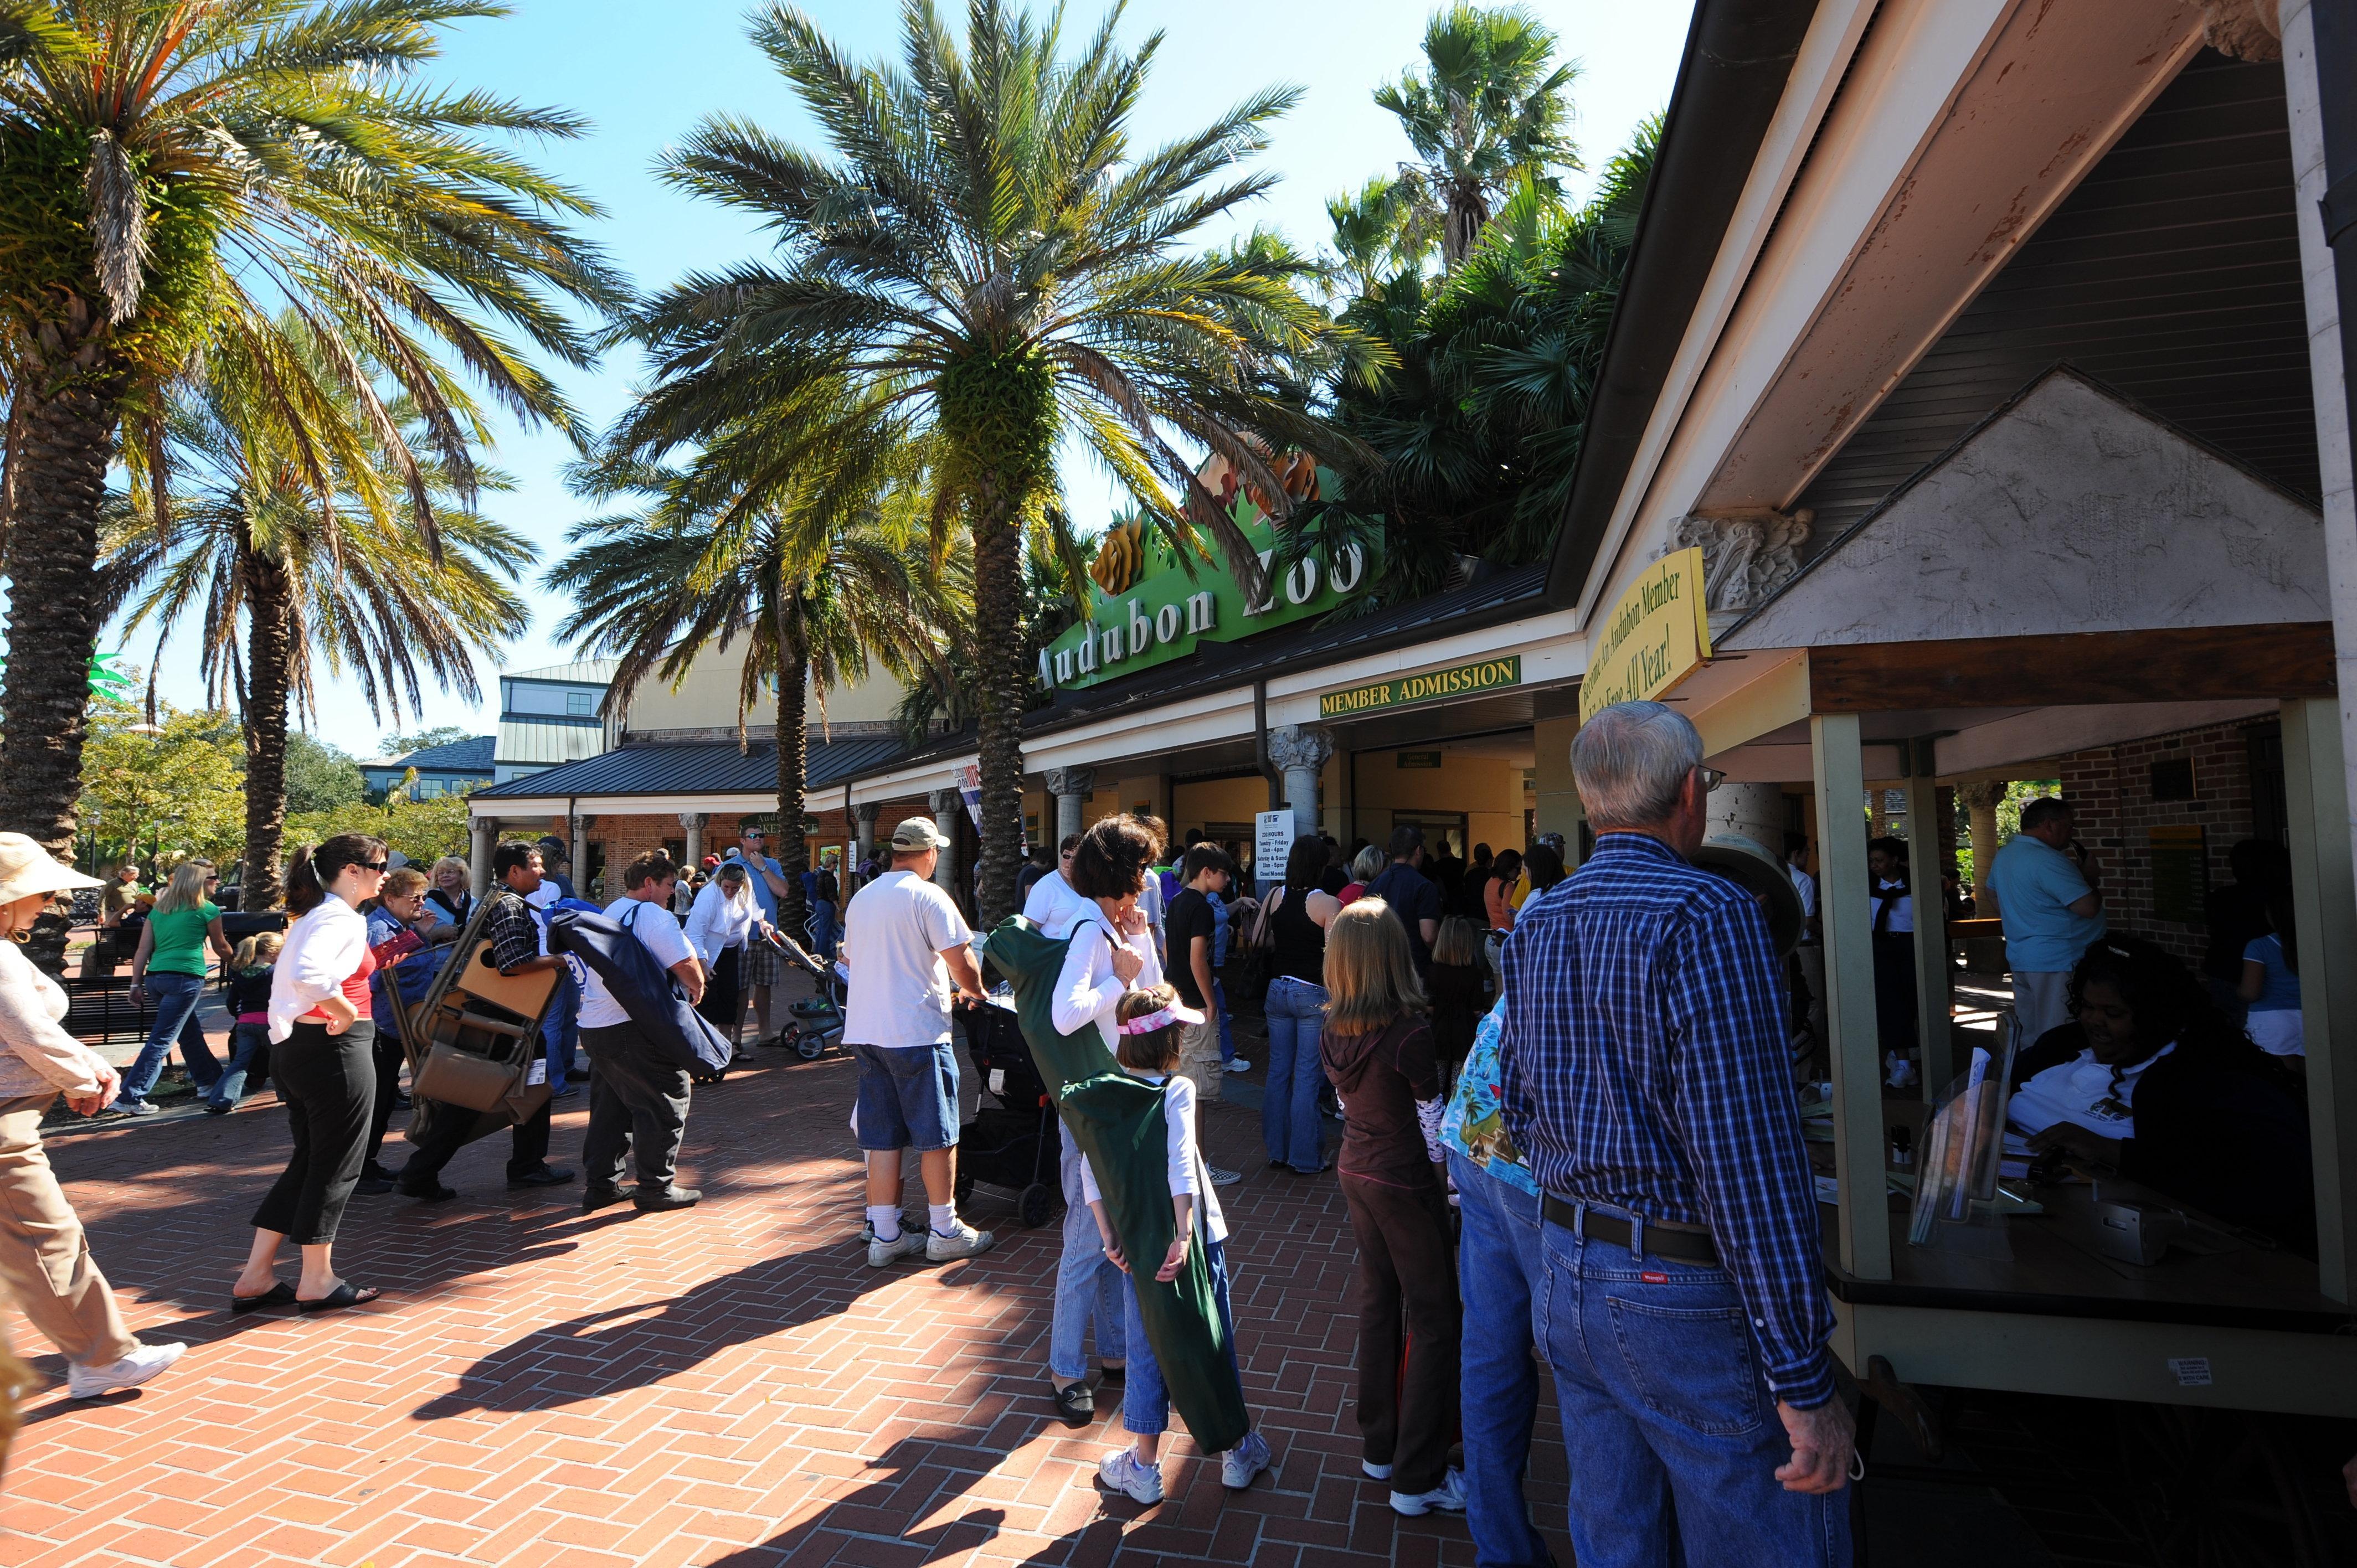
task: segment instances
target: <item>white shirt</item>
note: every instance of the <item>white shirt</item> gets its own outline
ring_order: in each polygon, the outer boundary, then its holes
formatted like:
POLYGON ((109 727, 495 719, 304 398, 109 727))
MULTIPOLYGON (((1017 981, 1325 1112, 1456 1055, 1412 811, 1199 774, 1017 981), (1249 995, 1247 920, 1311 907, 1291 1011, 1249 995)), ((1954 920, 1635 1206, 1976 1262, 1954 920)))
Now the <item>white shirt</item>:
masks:
POLYGON ((62 1090, 74 1096, 93 1093, 107 1066, 104 1060, 59 1026, 70 1004, 63 989, 31 963, 19 944, 0 938, 0 1095, 14 1098, 62 1090))
POLYGON ((2035 1134, 2059 1122, 2071 1122, 2115 1140, 2134 1137, 2133 1097, 2141 1076, 2151 1064, 2174 1051, 2174 1041, 2145 1061, 2120 1071, 2117 1087, 2113 1084, 2114 1069, 2095 1060, 2092 1048, 2084 1049, 2073 1059, 2042 1070, 2021 1084, 2008 1101, 2007 1121, 2023 1134, 2035 1134))
MULTIPOLYGON (((1913 929, 1911 895, 1903 893, 1889 901, 1890 910, 1888 923, 1880 928, 1883 934, 1911 933, 1913 929)), ((1883 900, 1878 897, 1870 897, 1867 902, 1867 914, 1870 930, 1875 929, 1874 924, 1883 900)), ((1886 887, 1897 885, 1885 883, 1886 887)))
POLYGON ((1120 997, 1128 990, 1162 984, 1165 972, 1148 932, 1127 940, 1123 943, 1140 958, 1143 966, 1136 979, 1125 986, 1116 976, 1112 964, 1111 936, 1100 908, 1089 900, 1087 924, 1075 928, 1051 1002, 1052 1025, 1062 1034, 1073 1034, 1093 1020, 1109 1053, 1117 1047, 1118 1027, 1115 1014, 1120 997))
MULTIPOLYGON (((665 903, 625 897, 608 905, 604 913, 631 931, 664 971, 697 956, 665 903)), ((579 1028, 605 1028, 630 1022, 630 1015, 592 966, 583 965, 586 973, 578 1014, 579 1028)))
POLYGON ((716 964, 721 952, 728 948, 747 945, 753 923, 759 918, 759 908, 748 890, 739 898, 728 899, 716 877, 697 893, 685 922, 685 934, 700 960, 708 967, 716 964))
POLYGON ((289 1038, 294 1022, 341 991, 344 981, 359 970, 368 950, 366 919, 339 897, 328 892, 322 903, 293 922, 274 965, 267 1018, 268 1037, 274 1045, 289 1038))
POLYGON ((973 935, 948 892, 903 868, 885 874, 861 889, 846 907, 841 947, 852 978, 845 1019, 845 1042, 885 1047, 925 1048, 951 1040, 951 980, 942 952, 969 944, 973 935))
POLYGON ((1060 870, 1051 870, 1036 881, 1026 899, 1022 917, 1049 938, 1061 938, 1068 935, 1075 923, 1094 911, 1093 901, 1082 897, 1071 889, 1060 870))
MULTIPOLYGON (((1213 1241, 1224 1241, 1227 1236, 1223 1213, 1197 1145, 1196 1092, 1194 1084, 1185 1077, 1142 1073, 1135 1076, 1165 1085, 1166 1146, 1168 1179, 1171 1195, 1190 1194, 1194 1198, 1196 1236, 1213 1241)), ((1080 1165, 1084 1201, 1094 1203, 1102 1197, 1085 1156, 1080 1165)), ((1160 1265, 1160 1260, 1131 1260, 1133 1269, 1144 1266, 1148 1279, 1160 1265)))
POLYGON ((1817 883, 1815 877, 1796 866, 1789 866, 1789 875, 1798 894, 1805 918, 1814 918, 1818 912, 1817 883))

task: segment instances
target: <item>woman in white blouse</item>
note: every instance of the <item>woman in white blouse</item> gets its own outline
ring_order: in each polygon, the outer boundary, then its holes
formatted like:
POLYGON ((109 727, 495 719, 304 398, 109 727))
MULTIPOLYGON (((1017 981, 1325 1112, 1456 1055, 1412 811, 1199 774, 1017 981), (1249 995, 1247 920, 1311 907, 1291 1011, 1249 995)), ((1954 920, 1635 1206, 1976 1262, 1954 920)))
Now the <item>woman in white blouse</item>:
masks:
POLYGON ((740 978, 747 941, 765 936, 769 927, 760 918, 743 861, 725 862, 696 897, 683 928, 706 973, 705 991, 695 1010, 716 1027, 733 1033, 741 1013, 740 978))
POLYGON ((39 1122, 61 1092, 74 1112, 90 1116, 108 1104, 121 1086, 117 1071, 59 1026, 69 1005, 61 987, 33 965, 22 950, 35 922, 59 892, 102 885, 60 864, 23 833, 0 833, 0 1281, 37 1329, 52 1341, 68 1359, 70 1396, 83 1399, 142 1384, 173 1365, 186 1348, 178 1343, 141 1344, 125 1326, 106 1281, 91 1257, 81 1225, 57 1182, 39 1139, 39 1122))
POLYGON ((382 839, 343 833, 290 856, 286 886, 287 909, 296 917, 276 961, 268 1012, 272 1079, 286 1108, 293 1147, 287 1165, 252 1217, 256 1234, 245 1266, 232 1286, 232 1313, 291 1304, 306 1314, 350 1307, 379 1296, 375 1287, 356 1287, 336 1275, 330 1260, 335 1231, 363 1165, 375 1096, 374 1024, 371 1016, 369 980, 376 966, 358 905, 378 894, 388 869, 388 850, 382 839), (274 1274, 280 1245, 291 1236, 302 1253, 300 1279, 291 1290, 274 1274))
MULTIPOLYGON (((1137 901, 1161 847, 1160 838, 1143 823, 1126 815, 1102 820, 1089 830, 1066 863, 1071 940, 1053 999, 1053 1026, 1070 1035, 1093 1024, 1106 1047, 1105 1070, 1113 1070, 1119 1033, 1116 1008, 1125 990, 1160 984, 1163 973, 1150 926, 1137 901)), ((1107 1372, 1125 1365, 1126 1294, 1119 1270, 1108 1258, 1086 1198, 1083 1161, 1068 1128, 1062 1132, 1061 1186, 1067 1205, 1049 1343, 1050 1384, 1059 1413, 1070 1425, 1085 1425, 1094 1418, 1093 1386, 1083 1352, 1092 1316, 1099 1358, 1107 1372)))

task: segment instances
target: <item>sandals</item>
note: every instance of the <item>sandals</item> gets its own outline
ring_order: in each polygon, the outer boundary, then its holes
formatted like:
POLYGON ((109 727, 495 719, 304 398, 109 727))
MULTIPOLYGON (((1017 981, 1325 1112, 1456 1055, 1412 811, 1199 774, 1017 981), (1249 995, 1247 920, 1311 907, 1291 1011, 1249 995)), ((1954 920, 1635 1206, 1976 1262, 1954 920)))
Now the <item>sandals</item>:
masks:
POLYGON ((307 1315, 348 1308, 378 1299, 382 1293, 377 1287, 355 1287, 348 1282, 342 1282, 329 1295, 312 1301, 296 1299, 296 1304, 298 1312, 307 1315))
POLYGON ((247 1296, 231 1293, 231 1311, 232 1316, 240 1316, 296 1302, 296 1298, 294 1288, 281 1280, 274 1283, 270 1290, 258 1295, 247 1296))

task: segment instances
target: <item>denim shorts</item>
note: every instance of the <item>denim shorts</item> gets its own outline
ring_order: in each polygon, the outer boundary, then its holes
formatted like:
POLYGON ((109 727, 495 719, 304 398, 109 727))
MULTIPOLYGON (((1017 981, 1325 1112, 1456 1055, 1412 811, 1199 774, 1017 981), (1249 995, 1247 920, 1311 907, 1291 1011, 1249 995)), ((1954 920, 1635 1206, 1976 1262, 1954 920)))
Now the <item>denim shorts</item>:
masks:
POLYGON ((873 1152, 907 1148, 928 1152, 955 1146, 959 1126, 958 1070, 952 1044, 944 1042, 927 1047, 901 1047, 856 1044, 849 1047, 860 1068, 856 1105, 858 1146, 873 1152))

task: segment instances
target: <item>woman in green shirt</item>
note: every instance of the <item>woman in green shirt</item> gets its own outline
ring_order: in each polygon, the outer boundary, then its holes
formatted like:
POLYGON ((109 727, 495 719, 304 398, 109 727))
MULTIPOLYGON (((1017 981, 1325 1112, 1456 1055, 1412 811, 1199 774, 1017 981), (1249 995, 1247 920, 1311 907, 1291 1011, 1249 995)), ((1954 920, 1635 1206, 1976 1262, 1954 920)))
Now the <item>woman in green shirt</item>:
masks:
POLYGON ((208 970, 207 947, 227 961, 232 950, 223 932, 220 908, 203 897, 210 863, 192 859, 177 867, 145 924, 133 962, 131 999, 137 1006, 155 1002, 155 1019, 148 1041, 124 1076, 122 1089, 112 1109, 134 1115, 155 1114, 160 1108, 146 1098, 160 1074, 174 1039, 179 1040, 184 1062, 200 1090, 209 1089, 221 1072, 197 1016, 208 970))

